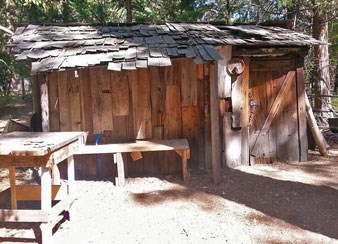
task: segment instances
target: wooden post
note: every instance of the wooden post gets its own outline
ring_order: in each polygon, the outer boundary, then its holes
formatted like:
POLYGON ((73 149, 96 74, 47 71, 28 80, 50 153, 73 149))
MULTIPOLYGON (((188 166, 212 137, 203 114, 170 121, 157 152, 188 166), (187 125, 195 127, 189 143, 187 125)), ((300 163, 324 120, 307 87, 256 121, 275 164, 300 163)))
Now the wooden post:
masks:
POLYGON ((218 92, 217 71, 214 64, 210 64, 210 104, 211 126, 211 142, 212 148, 211 146, 212 162, 212 167, 213 179, 215 184, 219 183, 220 179, 221 151, 220 128, 219 123, 219 105, 218 92))
POLYGON ((296 76, 297 96, 298 100, 297 98, 298 121, 299 151, 300 155, 299 156, 299 160, 302 161, 307 161, 308 157, 308 141, 307 137, 306 118, 305 94, 304 81, 304 67, 303 69, 304 60, 303 58, 299 58, 297 59, 296 60, 296 76))
POLYGON ((242 130, 241 151, 241 164, 244 165, 249 165, 250 158, 249 157, 250 152, 249 151, 249 116, 250 112, 249 99, 249 81, 250 77, 249 74, 250 60, 247 56, 244 60, 245 68, 242 74, 242 94, 243 100, 242 121, 242 130))
POLYGON ((16 187, 16 180, 15 171, 15 167, 12 166, 8 168, 9 170, 10 185, 11 195, 11 208, 13 209, 17 209, 17 204, 16 187))
POLYGON ((319 149, 321 155, 327 157, 328 155, 327 149, 327 145, 325 139, 319 129, 314 116, 308 97, 307 96, 305 92, 305 98, 306 112, 306 116, 307 122, 314 137, 316 143, 319 149))
POLYGON ((124 163, 122 155, 122 153, 118 153, 114 154, 114 163, 117 164, 117 177, 115 178, 115 182, 116 186, 123 186, 125 183, 124 167, 124 163))
POLYGON ((67 165, 68 183, 68 195, 73 194, 74 190, 75 172, 74 161, 74 157, 73 155, 69 157, 68 157, 67 161, 67 165))
MULTIPOLYGON (((41 184, 41 210, 45 210, 48 211, 51 209, 52 205, 51 198, 52 200, 52 194, 51 189, 52 191, 51 182, 51 175, 49 169, 50 168, 42 167, 41 184)), ((47 244, 52 243, 52 226, 48 223, 42 223, 40 226, 42 240, 42 244, 47 244)))

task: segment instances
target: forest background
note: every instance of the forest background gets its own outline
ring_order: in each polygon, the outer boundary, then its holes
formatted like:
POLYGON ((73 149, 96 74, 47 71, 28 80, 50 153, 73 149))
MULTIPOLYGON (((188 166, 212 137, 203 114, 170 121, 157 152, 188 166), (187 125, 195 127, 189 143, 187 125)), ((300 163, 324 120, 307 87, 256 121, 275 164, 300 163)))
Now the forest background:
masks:
POLYGON ((329 43, 331 45, 319 45, 311 48, 306 60, 306 78, 308 82, 308 92, 315 95, 313 102, 315 110, 319 111, 318 115, 325 118, 337 115, 334 111, 338 109, 336 94, 338 89, 338 0, 62 0, 58 1, 34 0, 0 0, 0 59, 0 95, 5 96, 10 94, 10 84, 13 77, 20 77, 29 78, 29 71, 27 63, 15 61, 5 48, 16 27, 28 24, 47 24, 84 23, 108 25, 114 23, 138 23, 159 24, 167 22, 205 22, 223 24, 260 24, 268 22, 277 25, 281 23, 289 28, 312 36, 321 41, 329 43))

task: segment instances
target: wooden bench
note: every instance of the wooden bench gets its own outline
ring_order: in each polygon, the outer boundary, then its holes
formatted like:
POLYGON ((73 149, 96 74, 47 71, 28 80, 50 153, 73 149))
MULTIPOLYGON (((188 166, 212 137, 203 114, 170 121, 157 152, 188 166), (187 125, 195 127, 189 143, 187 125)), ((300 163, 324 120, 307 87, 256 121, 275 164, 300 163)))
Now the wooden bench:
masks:
POLYGON ((182 160, 182 172, 184 181, 189 180, 190 176, 188 168, 187 161, 190 157, 190 148, 187 139, 175 139, 171 140, 165 140, 143 141, 138 141, 130 143, 109 144, 91 145, 87 145, 82 147, 75 153, 76 155, 91 154, 108 154, 106 153, 114 154, 114 161, 117 165, 117 170, 116 185, 121 186, 125 184, 124 164, 122 156, 122 153, 132 153, 132 157, 136 155, 136 161, 137 159, 137 155, 142 152, 159 151, 174 151, 181 156, 182 160))

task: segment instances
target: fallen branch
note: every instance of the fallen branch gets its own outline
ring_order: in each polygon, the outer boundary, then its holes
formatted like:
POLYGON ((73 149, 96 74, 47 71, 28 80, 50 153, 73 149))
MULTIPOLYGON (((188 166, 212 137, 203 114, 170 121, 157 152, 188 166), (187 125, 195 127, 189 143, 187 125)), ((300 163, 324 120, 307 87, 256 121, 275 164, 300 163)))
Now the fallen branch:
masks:
POLYGON ((328 155, 327 149, 327 145, 325 139, 320 131, 315 119, 309 100, 306 93, 305 92, 305 97, 306 113, 306 117, 308 125, 314 137, 316 143, 318 147, 319 151, 321 155, 327 157, 328 155))

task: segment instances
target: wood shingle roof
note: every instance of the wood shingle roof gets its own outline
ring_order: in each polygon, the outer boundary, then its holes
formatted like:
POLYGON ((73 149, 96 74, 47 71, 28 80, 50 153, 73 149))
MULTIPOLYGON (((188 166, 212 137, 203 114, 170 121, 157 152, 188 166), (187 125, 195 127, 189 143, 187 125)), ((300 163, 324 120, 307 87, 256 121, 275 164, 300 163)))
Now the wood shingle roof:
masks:
POLYGON ((32 74, 36 73, 73 67, 85 67, 92 66, 102 63, 108 64, 108 69, 117 71, 144 68, 151 66, 171 66, 171 58, 184 57, 193 58, 196 64, 222 59, 214 47, 221 45, 230 45, 251 46, 255 45, 264 46, 303 46, 315 44, 319 44, 320 42, 306 35, 278 27, 256 26, 251 25, 231 26, 222 26, 218 28, 210 24, 186 24, 168 23, 164 25, 107 26, 47 26, 31 25, 17 28, 9 45, 17 60, 32 59, 32 74))

